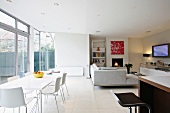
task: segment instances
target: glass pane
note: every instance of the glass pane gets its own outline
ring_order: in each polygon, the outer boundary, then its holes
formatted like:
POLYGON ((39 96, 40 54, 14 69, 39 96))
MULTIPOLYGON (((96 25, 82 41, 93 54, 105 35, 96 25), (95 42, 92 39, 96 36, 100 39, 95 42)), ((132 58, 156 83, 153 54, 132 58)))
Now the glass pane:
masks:
POLYGON ((15 47, 15 34, 11 32, 4 30, 0 28, 0 76, 14 76, 15 74, 16 64, 15 66, 16 62, 15 57, 16 56, 15 47))
POLYGON ((26 26, 26 25, 22 23, 17 21, 17 28, 23 31, 28 32, 28 26, 26 26))
POLYGON ((54 35, 56 34, 52 33, 49 33, 41 32, 40 37, 40 43, 41 41, 40 49, 41 52, 40 61, 41 59, 40 64, 40 68, 42 71, 46 71, 47 70, 55 67, 55 59, 54 55, 55 53, 54 49, 55 51, 54 46, 54 35))
POLYGON ((39 59, 40 55, 40 51, 39 53, 40 49, 40 32, 36 30, 34 30, 34 72, 41 70, 40 69, 40 63, 39 65, 40 59, 39 61, 40 57, 39 59))
POLYGON ((4 23, 5 24, 9 25, 15 28, 15 19, 11 17, 0 11, 0 22, 4 23))
POLYGON ((35 30, 34 31, 34 51, 39 51, 40 49, 39 45, 40 47, 40 36, 39 31, 35 30))
POLYGON ((39 31, 35 30, 34 31, 34 71, 39 71, 37 70, 45 71, 55 67, 55 58, 54 43, 54 37, 55 33, 49 33, 41 32, 39 35, 39 31))
POLYGON ((22 77, 25 75, 23 74, 27 72, 27 52, 28 38, 20 35, 18 35, 18 74, 21 78, 22 77))

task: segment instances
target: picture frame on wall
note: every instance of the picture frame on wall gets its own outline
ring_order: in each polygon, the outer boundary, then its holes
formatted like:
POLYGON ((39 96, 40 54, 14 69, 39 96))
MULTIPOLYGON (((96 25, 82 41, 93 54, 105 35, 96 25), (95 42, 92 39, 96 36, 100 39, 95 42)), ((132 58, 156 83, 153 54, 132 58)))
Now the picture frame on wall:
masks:
POLYGON ((120 55, 124 54, 124 41, 111 41, 111 54, 114 55, 120 55))

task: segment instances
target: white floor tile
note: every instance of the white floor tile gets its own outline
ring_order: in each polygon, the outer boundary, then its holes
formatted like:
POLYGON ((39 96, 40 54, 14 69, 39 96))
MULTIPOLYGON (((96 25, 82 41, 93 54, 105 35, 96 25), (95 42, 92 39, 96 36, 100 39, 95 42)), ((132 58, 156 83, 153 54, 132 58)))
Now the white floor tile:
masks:
MULTIPOLYGON (((137 96, 138 92, 138 89, 134 87, 103 87, 95 86, 95 91, 92 84, 91 79, 87 79, 84 77, 67 77, 67 79, 66 81, 69 92, 69 97, 65 89, 64 92, 66 103, 63 104, 62 99, 60 93, 59 94, 57 97, 58 106, 60 113, 128 113, 130 109, 121 107, 112 95, 111 96, 110 90, 111 90, 116 93, 130 92, 134 92, 137 96)), ((43 113, 58 113, 57 111, 57 107, 55 101, 54 96, 49 96, 47 100, 47 103, 44 102, 44 95, 43 97, 43 113)), ((11 109, 6 109, 6 112, 4 113, 13 113, 13 110, 11 109)), ((24 108, 23 106, 21 113, 25 113, 24 108)), ((3 112, 3 108, 0 108, 0 112, 3 112)), ((15 110, 15 113, 17 113, 17 110, 15 110)), ((31 107, 31 104, 30 106, 27 107, 31 107)))

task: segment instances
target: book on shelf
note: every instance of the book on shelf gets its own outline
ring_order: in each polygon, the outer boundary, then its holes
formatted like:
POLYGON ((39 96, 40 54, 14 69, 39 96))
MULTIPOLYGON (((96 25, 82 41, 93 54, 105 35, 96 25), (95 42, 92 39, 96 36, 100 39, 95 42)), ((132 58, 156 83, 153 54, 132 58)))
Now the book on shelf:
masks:
POLYGON ((96 53, 96 57, 100 57, 101 56, 100 53, 96 53))
POLYGON ((93 57, 96 57, 96 55, 97 54, 93 53, 93 57))
POLYGON ((101 57, 105 57, 105 53, 101 53, 101 57))

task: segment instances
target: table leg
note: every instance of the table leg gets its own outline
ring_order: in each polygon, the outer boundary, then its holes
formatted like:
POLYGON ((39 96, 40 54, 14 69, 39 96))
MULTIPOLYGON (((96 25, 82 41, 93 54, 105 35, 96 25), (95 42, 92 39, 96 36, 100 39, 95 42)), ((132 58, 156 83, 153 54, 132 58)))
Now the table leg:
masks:
POLYGON ((40 90, 40 113, 42 113, 42 90, 40 90))

